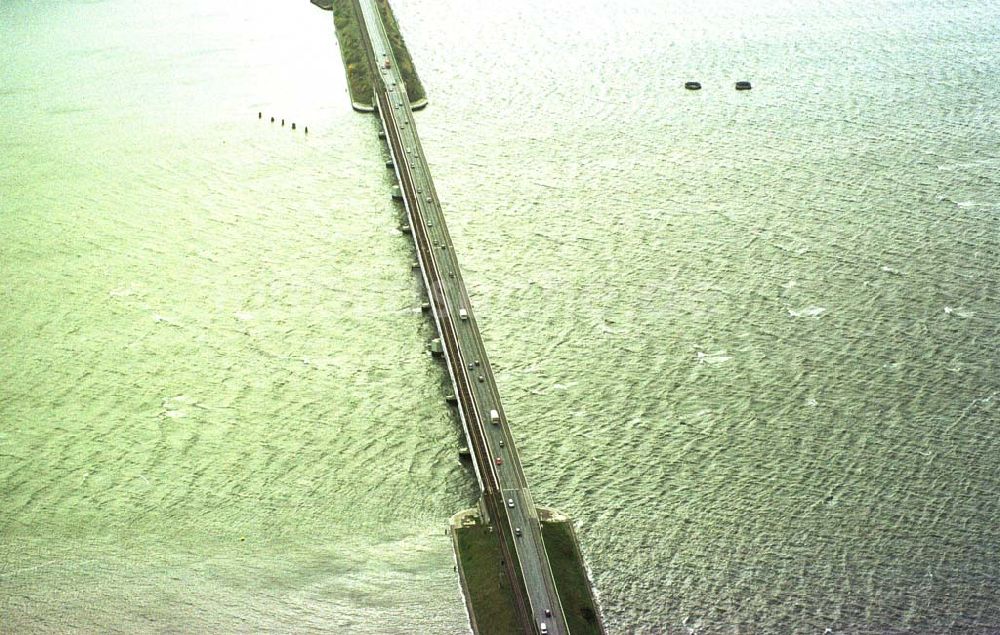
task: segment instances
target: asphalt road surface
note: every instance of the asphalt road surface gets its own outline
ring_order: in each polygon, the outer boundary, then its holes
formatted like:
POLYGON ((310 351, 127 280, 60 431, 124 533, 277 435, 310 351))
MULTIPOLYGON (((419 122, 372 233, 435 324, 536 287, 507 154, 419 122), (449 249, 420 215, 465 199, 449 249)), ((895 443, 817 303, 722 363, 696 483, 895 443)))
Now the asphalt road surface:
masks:
POLYGON ((371 49, 368 56, 379 77, 375 79, 376 98, 405 203, 431 305, 445 351, 446 360, 458 400, 460 412, 487 509, 507 555, 505 562, 512 589, 523 591, 517 598, 526 633, 539 633, 543 622, 549 634, 562 635, 568 632, 542 538, 537 512, 529 491, 464 282, 413 120, 411 108, 379 14, 373 0, 355 0, 355 9, 361 13, 371 49))

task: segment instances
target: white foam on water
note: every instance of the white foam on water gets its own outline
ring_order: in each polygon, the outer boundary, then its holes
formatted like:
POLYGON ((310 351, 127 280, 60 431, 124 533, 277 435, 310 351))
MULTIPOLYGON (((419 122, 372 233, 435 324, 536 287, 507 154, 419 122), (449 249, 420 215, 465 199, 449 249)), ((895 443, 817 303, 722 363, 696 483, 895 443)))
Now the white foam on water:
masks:
POLYGON ((809 306, 801 309, 796 309, 786 308, 789 315, 794 318, 818 318, 826 312, 827 308, 816 306, 809 306))

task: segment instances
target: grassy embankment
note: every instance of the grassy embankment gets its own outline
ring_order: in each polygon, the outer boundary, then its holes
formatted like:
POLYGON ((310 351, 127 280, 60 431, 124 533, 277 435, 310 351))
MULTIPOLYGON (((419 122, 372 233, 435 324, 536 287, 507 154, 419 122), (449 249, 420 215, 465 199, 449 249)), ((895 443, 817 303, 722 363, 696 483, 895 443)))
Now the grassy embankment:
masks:
POLYGON ((490 533, 485 525, 477 524, 472 526, 453 529, 468 602, 471 606, 478 635, 503 635, 519 632, 520 627, 513 598, 501 563, 500 546, 496 533, 490 533))
MULTIPOLYGON (((505 581, 505 574, 500 563, 500 548, 496 533, 490 533, 484 525, 453 528, 467 593, 479 635, 496 635, 517 632, 518 626, 513 598, 506 587, 501 587, 501 581, 505 581)), ((570 631, 574 635, 603 635, 581 556, 578 550, 570 521, 546 521, 541 523, 543 538, 570 631)))
POLYGON ((602 635, 602 630, 582 558, 579 552, 570 522, 541 522, 543 539, 555 580, 556 587, 566 616, 570 632, 574 635, 602 635))
MULTIPOLYGON (((372 81, 371 71, 367 62, 362 44, 360 25, 350 0, 331 0, 335 28, 348 81, 348 86, 352 103, 356 109, 370 111, 372 107, 372 81)), ((426 105, 426 95, 406 46, 391 8, 386 0, 376 0, 389 39, 412 106, 417 109, 426 105)))

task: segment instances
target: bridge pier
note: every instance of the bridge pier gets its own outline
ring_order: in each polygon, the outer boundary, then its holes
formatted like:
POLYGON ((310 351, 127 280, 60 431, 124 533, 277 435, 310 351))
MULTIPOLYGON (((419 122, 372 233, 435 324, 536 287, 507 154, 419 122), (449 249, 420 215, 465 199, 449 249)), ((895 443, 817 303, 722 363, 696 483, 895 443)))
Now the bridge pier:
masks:
POLYGON ((393 187, 393 198, 403 201, 418 260, 414 265, 420 269, 440 339, 438 340, 455 392, 446 399, 456 404, 482 493, 477 504, 482 517, 497 535, 505 581, 514 602, 518 631, 530 635, 540 632, 542 621, 551 635, 566 635, 568 628, 541 535, 541 528, 503 408, 495 379, 461 273, 415 125, 411 125, 412 107, 404 89, 392 49, 373 0, 351 0, 361 26, 362 41, 374 80, 373 103, 382 125, 379 136, 386 139, 394 172, 399 183, 393 187))

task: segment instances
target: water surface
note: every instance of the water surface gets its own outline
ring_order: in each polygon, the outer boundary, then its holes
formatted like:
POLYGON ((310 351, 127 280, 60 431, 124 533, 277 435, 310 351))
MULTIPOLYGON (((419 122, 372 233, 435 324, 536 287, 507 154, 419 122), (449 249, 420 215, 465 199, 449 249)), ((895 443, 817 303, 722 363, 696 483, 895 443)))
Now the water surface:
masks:
MULTIPOLYGON (((997 632, 1000 628, 998 516, 998 220, 1000 8, 988 2, 685 3, 416 3, 394 3, 432 104, 417 120, 536 499, 572 514, 612 633, 997 632), (740 78, 755 83, 748 93, 731 89, 740 78), (681 89, 692 78, 704 84, 697 94, 681 89)), ((444 527, 448 516, 475 499, 474 480, 456 460, 460 437, 442 397, 443 372, 425 351, 431 328, 416 308, 421 301, 372 118, 350 112, 329 16, 308 5, 135 5, 113 0, 65 6, 12 1, 1 4, 0 253, 4 307, 0 317, 0 631, 466 632, 468 627, 444 527)))

